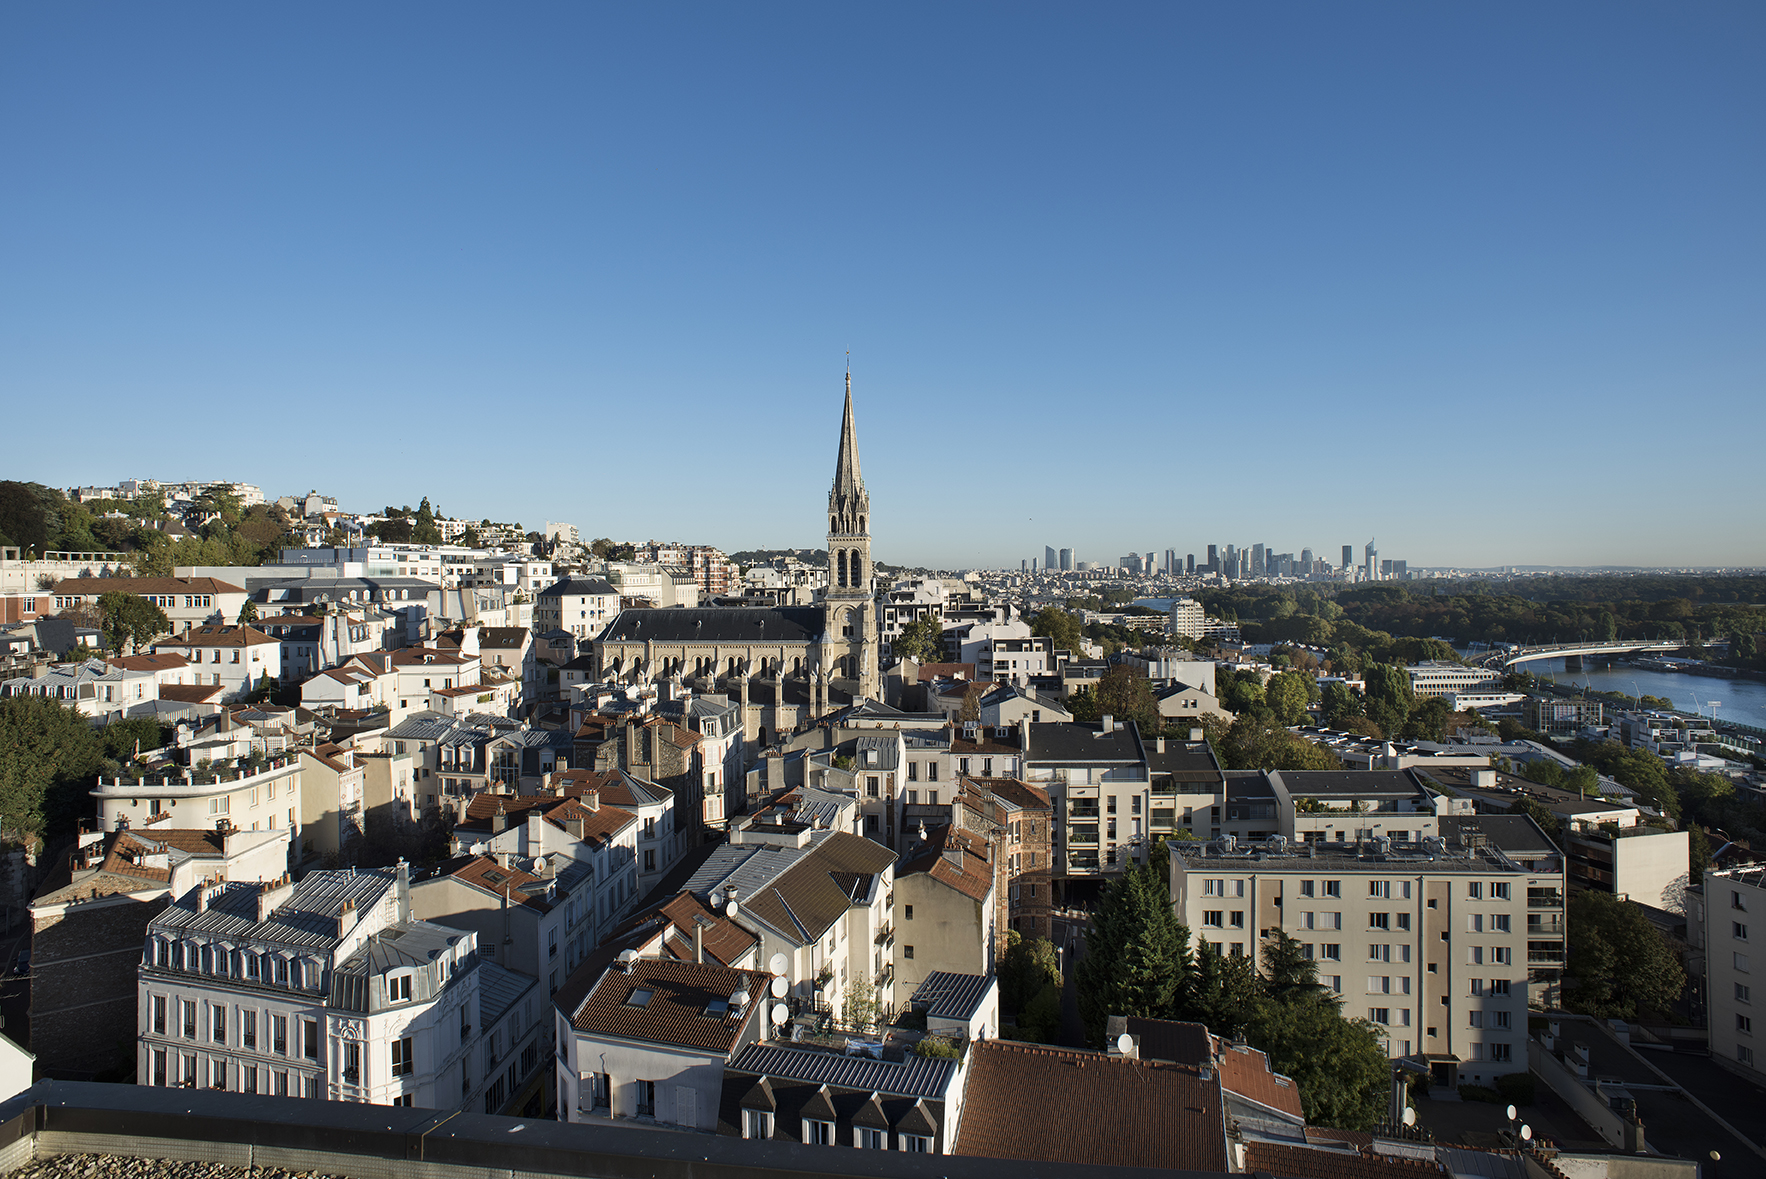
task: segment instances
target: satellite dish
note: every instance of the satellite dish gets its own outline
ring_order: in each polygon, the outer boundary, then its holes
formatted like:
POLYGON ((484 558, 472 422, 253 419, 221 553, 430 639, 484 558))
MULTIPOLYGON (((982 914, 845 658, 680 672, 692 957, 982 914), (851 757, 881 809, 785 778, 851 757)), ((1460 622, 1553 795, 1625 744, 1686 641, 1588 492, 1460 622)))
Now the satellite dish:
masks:
POLYGON ((542 873, 545 867, 545 859, 542 857, 534 857, 531 862, 531 872, 536 875, 542 873))
POLYGON ((730 918, 734 918, 737 914, 739 910, 738 903, 732 899, 725 904, 724 909, 724 914, 730 918))
POLYGON ((1414 1126, 1416 1122, 1416 1112, 1414 1108, 1407 1107, 1404 1109, 1402 1121, 1405 1126, 1414 1126))
POLYGON ((1133 1051, 1134 1045, 1133 1037, 1129 1034, 1125 1032, 1118 1036, 1115 1043, 1119 1053, 1126 1055, 1133 1051))
POLYGON ((1520 1135, 1524 1141, 1531 1141, 1533 1134, 1530 1125, 1522 1125, 1520 1135))
POLYGON ((781 952, 777 952, 770 957, 768 965, 770 973, 783 978, 788 975, 789 963, 786 955, 781 952))
POLYGON ((618 955, 618 960, 622 966, 629 968, 639 957, 637 951, 628 948, 618 955))
POLYGON ((474 842, 468 849, 470 854, 474 856, 479 856, 484 855, 487 849, 487 845, 482 842, 474 842))
POLYGON ((788 984, 783 977, 776 976, 771 980, 770 987, 770 992, 773 997, 781 999, 785 997, 788 990, 788 984))
POLYGON ((771 1010, 772 1022, 776 1025, 783 1025, 789 1021, 790 1015, 788 1006, 783 1003, 776 1003, 771 1010))
POLYGON ((1513 1122, 1517 1115, 1517 1109, 1515 1105, 1509 1104, 1506 1109, 1506 1117, 1513 1122))

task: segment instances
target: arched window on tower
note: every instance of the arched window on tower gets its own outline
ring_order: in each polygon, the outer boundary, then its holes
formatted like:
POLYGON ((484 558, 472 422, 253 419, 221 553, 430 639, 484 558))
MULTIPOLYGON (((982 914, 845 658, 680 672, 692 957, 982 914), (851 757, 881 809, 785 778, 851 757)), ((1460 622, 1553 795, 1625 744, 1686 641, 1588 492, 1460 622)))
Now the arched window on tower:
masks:
POLYGON ((858 517, 858 533, 862 535, 866 533, 866 518, 863 514, 858 517))
POLYGON ((837 571, 838 577, 837 584, 840 588, 848 585, 847 572, 847 560, 845 550, 839 550, 837 554, 837 571))
POLYGON ((863 557, 856 551, 852 554, 851 577, 851 583, 854 588, 863 587, 863 557))

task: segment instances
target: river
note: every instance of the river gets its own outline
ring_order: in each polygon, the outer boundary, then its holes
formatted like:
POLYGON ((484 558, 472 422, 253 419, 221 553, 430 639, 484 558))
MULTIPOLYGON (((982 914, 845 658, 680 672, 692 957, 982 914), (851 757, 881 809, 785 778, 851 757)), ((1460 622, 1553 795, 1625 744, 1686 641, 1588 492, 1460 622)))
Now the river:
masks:
POLYGON ((1622 664, 1586 668, 1580 671, 1565 671, 1563 659, 1528 661, 1517 668, 1564 685, 1585 685, 1594 690, 1621 693, 1631 697, 1640 694, 1665 697, 1680 711, 1698 711, 1710 715, 1710 702, 1719 701, 1716 718, 1766 729, 1766 680, 1649 671, 1622 664))

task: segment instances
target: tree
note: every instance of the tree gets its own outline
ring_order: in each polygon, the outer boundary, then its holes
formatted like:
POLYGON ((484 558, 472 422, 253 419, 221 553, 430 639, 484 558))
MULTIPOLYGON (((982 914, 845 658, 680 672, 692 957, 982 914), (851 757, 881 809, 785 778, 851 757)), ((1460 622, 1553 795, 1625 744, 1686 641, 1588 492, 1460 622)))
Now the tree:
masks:
POLYGON ((121 651, 126 640, 135 652, 156 637, 171 630, 170 620, 161 608, 149 602, 146 598, 136 594, 114 591, 99 596, 99 607, 104 617, 104 629, 108 645, 114 650, 121 651))
POLYGON ((1266 702, 1280 724, 1291 726, 1301 724, 1306 718, 1306 710, 1309 702, 1311 678, 1299 672, 1285 671, 1272 677, 1264 688, 1266 702))
POLYGON ((1240 670, 1236 671, 1223 671, 1217 675, 1217 697, 1228 711, 1238 713, 1267 707, 1263 682, 1255 671, 1240 670))
POLYGON ((1063 981, 1054 944, 1047 938, 1025 938, 1017 930, 1008 932, 1008 947, 997 968, 1002 1002, 1007 1010, 1020 1012, 1047 986, 1061 987, 1063 981))
POLYGON ((1321 710, 1323 722, 1327 727, 1340 728, 1349 720, 1363 716, 1363 705, 1361 697, 1342 683, 1333 681, 1324 685, 1321 691, 1321 710))
POLYGON ((1178 922, 1171 905, 1167 884, 1145 867, 1135 867, 1105 887, 1087 941, 1088 953, 1076 969, 1080 1011, 1090 1043, 1101 1046, 1109 1015, 1165 1018, 1190 974, 1189 930, 1178 922))
POLYGON ((1567 906, 1567 954, 1563 992, 1564 1007, 1599 1018, 1634 1018, 1642 1011, 1665 1014, 1679 998, 1686 984, 1683 970, 1675 954, 1640 909, 1608 893, 1588 889, 1573 896, 1567 906))
POLYGON ((10 839, 24 841, 54 831, 71 830, 76 819, 90 814, 90 790, 106 751, 96 731, 74 707, 42 696, 27 694, 0 699, 0 830, 10 839))
POLYGON ((1213 948, 1211 943, 1203 942, 1196 955, 1194 970, 1174 1009, 1173 1018, 1202 1023, 1214 1033, 1230 1039, 1241 1034, 1249 1020, 1253 1018, 1259 997, 1258 980, 1250 958, 1242 956, 1228 957, 1213 948))
POLYGON ((1391 664, 1375 663, 1368 666, 1365 673, 1366 715, 1386 733, 1400 733, 1404 728, 1415 702, 1406 669, 1391 664))
POLYGON ((373 524, 369 530, 377 539, 389 544, 412 543, 414 530, 411 520, 400 517, 391 517, 373 524))
POLYGON ((981 718, 981 709, 980 705, 983 694, 981 685, 972 683, 965 688, 957 719, 961 723, 979 722, 981 718))
POLYGON ((1236 718, 1216 744, 1216 753, 1226 769, 1338 770, 1343 767, 1337 756, 1323 747, 1289 732, 1268 714, 1245 713, 1236 718))
POLYGON ((1058 650, 1080 651, 1083 638, 1079 617, 1057 607, 1051 606, 1043 609, 1031 621, 1032 635, 1051 638, 1051 647, 1058 650))
POLYGON ((942 641, 942 620, 935 614, 929 613, 906 625, 899 636, 892 640, 891 647, 896 655, 923 663, 941 662, 943 652, 942 641))
POLYGON ((411 530, 411 543, 433 545, 442 544, 442 537, 436 525, 436 516, 426 496, 421 501, 411 530))
POLYGON ((248 623, 258 620, 258 611, 254 600, 247 598, 242 607, 237 621, 242 624, 248 623))
POLYGON ((1286 1002, 1259 1003, 1245 1031, 1246 1042, 1268 1054, 1272 1070, 1289 1076, 1297 1084, 1308 1123, 1349 1129, 1368 1129, 1382 1117, 1390 1089, 1391 1066, 1380 1030, 1365 1020, 1344 1018, 1335 996, 1327 992, 1286 1002))
POLYGON ((1100 677, 1095 693, 1099 715, 1107 714, 1118 720, 1133 720, 1143 734, 1156 734, 1162 729, 1163 719, 1145 674, 1138 669, 1125 664, 1115 664, 1100 677))

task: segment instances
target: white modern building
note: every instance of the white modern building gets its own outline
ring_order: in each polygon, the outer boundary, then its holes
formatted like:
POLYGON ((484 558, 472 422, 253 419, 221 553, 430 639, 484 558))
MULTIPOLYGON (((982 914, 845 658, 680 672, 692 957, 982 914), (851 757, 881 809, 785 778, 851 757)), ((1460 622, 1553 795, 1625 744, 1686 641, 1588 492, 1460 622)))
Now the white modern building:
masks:
MULTIPOLYGON (((1751 992, 1757 975, 1766 974, 1766 954, 1756 954, 1751 945, 1752 927, 1766 921, 1766 871, 1754 867, 1706 873, 1703 880, 1703 927, 1710 1058, 1758 1085, 1766 1082, 1762 1058, 1766 1053, 1756 1036, 1754 1023, 1757 1013, 1751 992)), ((1766 1037, 1766 1019, 1762 1020, 1759 1036, 1766 1037)), ((1762 1002, 1766 1004, 1766 983, 1762 983, 1762 1002)))
POLYGON ((1488 693, 1500 691, 1501 680, 1488 669, 1444 661, 1427 661, 1405 667, 1413 694, 1418 698, 1443 697, 1477 693, 1488 693))

